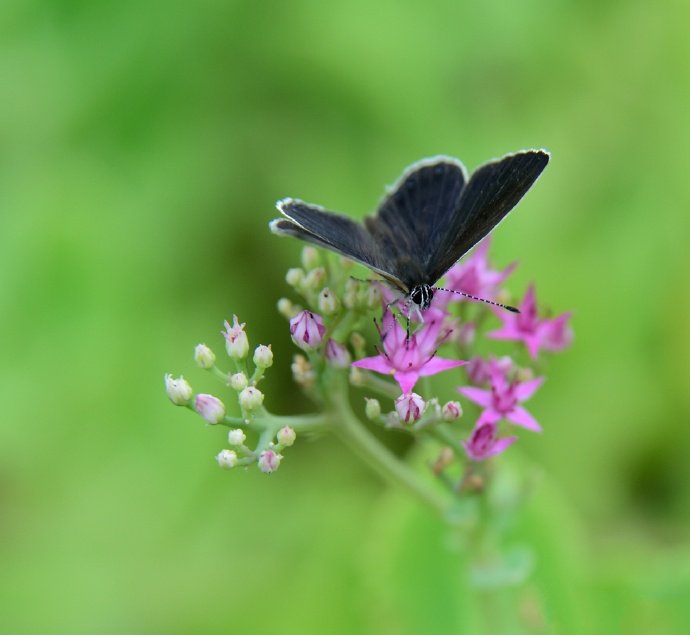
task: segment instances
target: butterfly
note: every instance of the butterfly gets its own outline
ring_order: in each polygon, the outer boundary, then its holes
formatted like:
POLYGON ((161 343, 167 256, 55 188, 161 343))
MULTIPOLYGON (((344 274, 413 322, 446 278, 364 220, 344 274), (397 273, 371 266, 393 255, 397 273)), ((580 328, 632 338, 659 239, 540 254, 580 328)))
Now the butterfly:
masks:
MULTIPOLYGON (((436 283, 454 264, 497 225, 530 189, 548 163, 551 154, 544 150, 524 150, 484 163, 469 176, 462 162, 455 158, 440 156, 424 159, 409 166, 383 199, 374 215, 359 223, 345 216, 293 198, 280 199, 275 205, 284 217, 271 221, 270 228, 275 234, 292 236, 340 254, 367 267, 395 287, 418 313, 428 309, 437 290, 436 283)), ((496 303, 458 292, 473 299, 496 303)), ((514 307, 498 305, 516 312, 514 307)))

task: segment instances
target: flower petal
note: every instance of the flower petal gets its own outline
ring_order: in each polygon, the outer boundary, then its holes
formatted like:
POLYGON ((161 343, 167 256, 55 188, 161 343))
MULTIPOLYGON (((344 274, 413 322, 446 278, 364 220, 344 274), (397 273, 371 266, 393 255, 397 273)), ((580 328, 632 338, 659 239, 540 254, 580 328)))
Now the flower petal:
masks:
POLYGON ((399 371, 394 373, 394 377, 400 386, 402 393, 407 394, 411 392, 419 378, 420 374, 417 370, 411 370, 409 371, 399 371))
POLYGON ((352 365, 359 368, 362 368, 385 374, 391 374, 393 370, 387 358, 382 355, 375 356, 364 358, 353 363, 352 365))
POLYGON ((544 377, 539 377, 532 380, 516 384, 515 389, 515 395, 519 401, 524 401, 530 398, 543 383, 545 379, 544 377))
POLYGON ((511 445, 517 441, 519 437, 513 436, 509 437, 497 438, 494 443, 490 450, 486 454, 487 458, 501 453, 511 445))
POLYGON ((465 365, 468 361, 460 360, 452 360, 438 357, 434 357, 423 365, 419 371, 420 376, 428 376, 453 368, 465 365))
POLYGON ((474 387, 468 386, 458 388, 458 392, 474 402, 484 407, 489 407, 491 403, 491 392, 474 387))
POLYGON ((541 432, 542 428, 530 413, 525 409, 523 407, 517 406, 508 413, 506 413, 505 418, 514 424, 536 432, 541 432))

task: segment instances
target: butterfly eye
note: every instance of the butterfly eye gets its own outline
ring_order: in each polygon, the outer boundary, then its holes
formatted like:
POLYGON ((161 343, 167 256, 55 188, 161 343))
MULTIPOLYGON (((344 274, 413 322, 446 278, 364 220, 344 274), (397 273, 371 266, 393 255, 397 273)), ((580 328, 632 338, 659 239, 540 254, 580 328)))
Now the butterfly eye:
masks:
POLYGON ((422 302, 422 289, 419 285, 412 290, 412 291, 410 295, 410 298, 415 304, 420 305, 422 302))

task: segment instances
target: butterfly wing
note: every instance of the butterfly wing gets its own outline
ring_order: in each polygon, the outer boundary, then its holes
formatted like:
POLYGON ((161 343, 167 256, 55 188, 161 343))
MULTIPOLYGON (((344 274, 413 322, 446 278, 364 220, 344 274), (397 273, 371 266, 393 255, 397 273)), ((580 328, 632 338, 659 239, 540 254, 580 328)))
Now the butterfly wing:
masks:
POLYGON ((405 294, 410 290, 394 274, 387 266, 387 258, 385 252, 364 226, 342 215, 327 211, 318 206, 308 204, 296 199, 287 198, 277 202, 277 208, 286 217, 270 222, 270 229, 276 234, 293 236, 338 253, 369 268, 383 277, 405 294))
POLYGON ((379 206, 376 216, 365 219, 365 226, 377 246, 384 255, 387 270, 403 281, 408 290, 421 283, 433 284, 437 279, 429 280, 428 270, 434 255, 445 239, 447 226, 452 220, 467 179, 465 167, 458 160, 447 157, 435 157, 415 163, 406 170, 379 206))
POLYGON ((527 192, 547 165, 550 155, 544 150, 530 150, 512 154, 482 166, 475 171, 464 188, 450 219, 441 229, 444 233, 444 237, 432 254, 426 270, 429 285, 433 284, 464 254, 483 238, 499 223, 527 192))

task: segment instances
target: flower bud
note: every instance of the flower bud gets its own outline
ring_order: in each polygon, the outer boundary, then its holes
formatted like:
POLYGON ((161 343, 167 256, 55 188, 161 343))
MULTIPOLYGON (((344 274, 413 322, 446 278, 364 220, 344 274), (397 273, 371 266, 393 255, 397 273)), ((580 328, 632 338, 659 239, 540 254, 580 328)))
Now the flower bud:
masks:
POLYGON ((315 291, 322 287, 326 279, 326 270, 322 267, 317 267, 309 272, 304 279, 304 288, 315 291))
POLYGON ((301 256, 301 260, 304 270, 308 271, 313 269, 319 266, 320 262, 320 257, 317 249, 313 247, 309 246, 305 246, 302 250, 301 256))
POLYGON ((296 437, 296 432, 291 426, 285 426, 279 430, 277 434, 277 442, 286 447, 292 446, 294 444, 296 437))
POLYGON ((239 393, 239 402, 242 409, 250 411, 258 408, 262 405, 264 398, 263 392, 252 386, 248 386, 239 393))
POLYGON ((262 451, 257 462, 259 469, 264 473, 271 473, 277 470, 283 457, 278 453, 271 449, 262 451))
POLYGON ((293 362, 291 365, 291 369, 294 382, 306 389, 313 387, 315 380, 315 373, 307 358, 302 355, 295 355, 293 358, 293 362))
POLYGON ((335 295, 328 287, 324 287, 320 293, 318 299, 318 305, 319 309, 323 314, 328 316, 336 313, 339 307, 339 301, 335 295))
POLYGON ((400 396, 395 402, 395 407, 401 421, 407 423, 411 423, 420 419, 426 405, 422 397, 415 393, 408 393, 400 396))
POLYGON ((453 463, 455 456, 452 448, 445 446, 440 451, 432 467, 434 474, 438 475, 449 466, 453 463))
POLYGON ((230 375, 229 380, 229 385, 236 391, 240 392, 248 386, 248 379, 244 372, 239 372, 234 374, 230 375))
POLYGON ((353 309, 357 307, 358 303, 358 298, 359 282, 351 278, 347 280, 345 287, 345 291, 343 297, 343 303, 345 307, 349 309, 353 309))
POLYGON ((359 387, 364 385, 364 373, 358 368, 354 366, 351 366, 349 376, 349 381, 352 386, 359 387))
POLYGON ((377 420, 381 415, 381 407, 379 401, 376 399, 365 398, 366 402, 365 413, 368 419, 373 420, 377 420))
POLYGON ((350 337, 350 342, 354 351, 359 358, 364 357, 365 355, 366 340, 361 334, 357 332, 353 332, 350 337))
POLYGON ((244 330, 245 323, 239 325, 237 315, 233 315, 233 326, 231 326, 227 320, 224 323, 226 331, 221 332, 226 340, 226 349, 227 353, 231 358, 239 360, 246 358, 249 348, 248 338, 244 330))
POLYGON ((290 322, 290 330, 293 341, 296 345, 306 351, 314 350, 320 346, 325 329, 322 318, 317 314, 304 310, 294 317, 290 322))
POLYGON ((302 269, 298 268, 290 268, 286 274, 286 280, 287 284, 294 288, 298 287, 304 282, 305 273, 302 269))
POLYGON ((239 446, 243 444, 246 439, 246 434, 242 429, 238 428, 237 429, 233 429, 228 432, 228 443, 233 446, 239 446))
POLYGON ((519 368, 516 373, 515 376, 516 381, 522 383, 530 381, 535 378, 534 372, 532 368, 525 367, 523 368, 519 368))
POLYGON ((299 312, 300 308, 287 298, 280 298, 277 304, 277 308, 279 313, 284 317, 288 319, 291 319, 299 312))
POLYGON ((444 421, 452 421, 458 419, 462 414, 462 408, 459 402, 455 401, 449 401, 443 406, 442 415, 444 421))
POLYGON ((259 345, 255 350, 253 358, 254 364, 259 368, 265 369, 273 365, 273 354, 270 346, 259 345))
POLYGON ((351 357, 346 347, 338 343, 334 339, 329 339, 326 345, 325 356, 330 365, 336 368, 347 368, 351 362, 351 357))
POLYGON ((171 401, 176 405, 186 405, 192 397, 193 392, 189 383, 181 376, 177 379, 173 378, 170 373, 164 375, 166 391, 171 401))
POLYGON ((366 307, 371 310, 379 308, 381 305, 381 298, 382 298, 380 290, 377 284, 371 282, 367 291, 366 296, 366 307))
POLYGON ((493 419, 487 419, 482 422, 480 418, 469 439, 463 443, 468 458, 474 461, 481 461, 491 457, 502 452, 517 440, 516 436, 511 437, 501 438, 497 437, 497 421, 493 419))
POLYGON ((204 344, 199 344, 195 347, 194 354, 194 359, 198 366, 204 369, 209 369, 215 364, 215 355, 211 349, 204 344))
POLYGON ((209 394, 198 394, 195 399, 194 406, 195 410, 210 424, 216 424, 221 422, 225 415, 225 407, 221 400, 209 394))
POLYGON ((219 466, 224 469, 231 469, 236 466, 238 458, 236 452, 232 451, 233 450, 224 449, 215 457, 219 466))

